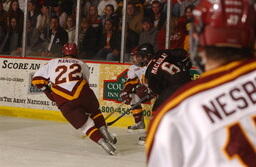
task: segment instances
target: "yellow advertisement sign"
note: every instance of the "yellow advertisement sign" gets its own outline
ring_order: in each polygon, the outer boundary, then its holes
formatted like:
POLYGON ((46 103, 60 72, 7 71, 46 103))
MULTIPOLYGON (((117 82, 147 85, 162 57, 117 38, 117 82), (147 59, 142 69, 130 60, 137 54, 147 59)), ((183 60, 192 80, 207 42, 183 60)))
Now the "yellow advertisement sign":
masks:
MULTIPOLYGON (((100 108, 104 115, 107 116, 112 112, 116 112, 112 115, 111 116, 107 121, 108 122, 113 120, 125 112, 126 112, 125 116, 123 117, 112 126, 116 126, 123 127, 134 124, 134 120, 131 111, 129 110, 131 106, 129 105, 123 104, 122 101, 119 96, 120 92, 123 88, 124 83, 127 79, 127 73, 129 65, 111 64, 101 64, 100 67, 99 83, 101 83, 99 89, 100 94, 99 95, 100 104, 101 108, 100 108)), ((151 114, 151 105, 149 104, 143 104, 143 112, 145 117, 146 123, 149 118, 151 114)))

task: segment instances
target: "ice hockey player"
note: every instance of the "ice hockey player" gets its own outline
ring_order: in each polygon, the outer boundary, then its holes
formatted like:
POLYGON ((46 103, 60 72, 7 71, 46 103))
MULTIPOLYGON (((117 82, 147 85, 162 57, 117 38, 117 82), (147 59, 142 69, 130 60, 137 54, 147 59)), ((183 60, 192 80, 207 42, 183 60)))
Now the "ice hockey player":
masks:
MULTIPOLYGON (((191 80, 190 71, 192 64, 187 52, 183 49, 179 48, 177 49, 173 49, 161 50, 157 52, 148 65, 145 75, 146 80, 149 88, 157 97, 152 108, 152 116, 157 108, 173 93, 180 87, 191 80)), ((146 136, 140 136, 138 144, 144 145, 146 136)))
POLYGON ((255 43, 256 33, 256 20, 255 1, 251 0, 201 0, 193 11, 194 21, 192 36, 195 42, 192 46, 199 49, 192 56, 192 58, 204 72, 199 79, 190 82, 174 93, 159 109, 150 124, 146 142, 147 159, 148 167, 209 167, 237 167, 241 166, 256 167, 256 64, 256 60, 253 47, 255 43))
POLYGON ((157 107, 173 93, 179 88, 183 85, 191 80, 190 70, 192 66, 192 63, 189 56, 188 55, 187 51, 181 48, 176 48, 178 49, 174 49, 160 50, 153 59, 152 59, 147 68, 145 76, 149 88, 153 93, 157 95, 157 98, 153 106, 153 107, 152 111, 156 111, 157 107))
POLYGON ((67 120, 75 129, 79 129, 83 134, 88 136, 91 140, 98 144, 110 155, 114 155, 116 150, 113 144, 117 143, 116 142, 116 138, 111 136, 108 130, 103 116, 99 109, 99 103, 93 91, 89 86, 89 68, 87 64, 80 60, 76 59, 77 55, 77 48, 76 44, 72 43, 68 43, 63 46, 62 52, 63 56, 62 57, 50 60, 47 64, 43 65, 34 75, 32 80, 32 84, 43 91, 49 99, 55 102, 63 115, 67 120))
MULTIPOLYGON (((125 103, 132 106, 140 100, 144 94, 145 93, 141 94, 140 92, 147 92, 148 88, 145 84, 145 76, 146 66, 154 54, 154 50, 152 45, 148 43, 145 43, 140 45, 136 48, 132 50, 131 55, 132 60, 134 64, 130 66, 127 73, 128 77, 123 89, 120 94, 120 96, 125 103)), ((145 125, 143 113, 141 104, 140 106, 139 106, 135 109, 131 111, 133 115, 135 121, 135 125, 129 126, 128 127, 128 132, 140 131, 145 129, 145 125)))

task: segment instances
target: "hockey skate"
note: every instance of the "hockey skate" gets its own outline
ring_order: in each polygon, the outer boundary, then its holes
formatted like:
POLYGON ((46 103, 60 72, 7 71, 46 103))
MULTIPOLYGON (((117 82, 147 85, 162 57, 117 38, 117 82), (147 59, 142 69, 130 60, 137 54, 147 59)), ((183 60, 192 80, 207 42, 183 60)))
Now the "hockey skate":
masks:
POLYGON ((98 142, 99 145, 110 155, 115 155, 115 153, 116 149, 109 143, 104 140, 106 139, 101 138, 98 142))
POLYGON ((145 144, 146 136, 140 136, 138 142, 138 144, 144 146, 145 144))
POLYGON ((101 126, 103 127, 99 127, 101 128, 99 129, 101 133, 106 141, 112 143, 112 144, 116 144, 117 142, 117 138, 116 137, 111 135, 106 126, 101 126))
POLYGON ((141 121, 132 126, 128 126, 128 132, 144 132, 145 126, 144 120, 141 121))

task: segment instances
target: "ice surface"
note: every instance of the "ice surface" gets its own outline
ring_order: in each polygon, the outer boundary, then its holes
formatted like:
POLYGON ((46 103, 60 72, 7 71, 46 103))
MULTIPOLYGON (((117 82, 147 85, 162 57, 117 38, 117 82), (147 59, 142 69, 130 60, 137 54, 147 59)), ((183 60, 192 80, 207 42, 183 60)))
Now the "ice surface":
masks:
POLYGON ((27 119, 11 117, 6 117, 0 116, 0 167, 145 167, 145 160, 144 147, 138 145, 137 142, 140 134, 135 134, 127 133, 126 129, 122 128, 110 128, 110 131, 117 134, 118 140, 117 148, 119 153, 115 156, 110 156, 106 153, 100 147, 89 140, 88 138, 82 139, 77 131, 67 123, 61 123, 49 121, 27 119))

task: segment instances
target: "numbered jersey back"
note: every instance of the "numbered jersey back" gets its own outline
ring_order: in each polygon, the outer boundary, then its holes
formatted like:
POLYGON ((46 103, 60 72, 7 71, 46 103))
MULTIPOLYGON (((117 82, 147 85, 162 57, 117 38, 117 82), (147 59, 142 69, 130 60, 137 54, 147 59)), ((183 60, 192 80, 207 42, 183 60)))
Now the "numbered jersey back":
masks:
POLYGON ((161 94, 161 91, 167 88, 175 87, 175 88, 179 87, 175 85, 181 85, 189 80, 190 80, 189 69, 191 68, 191 64, 192 64, 189 57, 187 56, 187 52, 183 49, 173 49, 171 50, 163 50, 159 51, 156 55, 150 62, 148 65, 145 76, 147 80, 149 88, 155 93, 157 94, 161 94))
MULTIPOLYGON (((256 167, 256 85, 255 74, 251 73, 232 81, 202 92, 193 96, 186 100, 190 101, 189 104, 184 103, 179 109, 184 112, 178 116, 173 118, 179 120, 185 129, 181 129, 182 138, 189 142, 184 142, 187 148, 193 148, 194 152, 190 152, 190 149, 185 149, 187 155, 191 155, 188 162, 195 162, 187 166, 210 166, 214 167, 225 166, 239 166, 256 167), (194 154, 198 156, 194 159, 194 154)), ((213 81, 206 82, 206 84, 213 83, 213 81)), ((226 77, 231 74, 227 74, 226 77)))
POLYGON ((50 61, 39 70, 34 76, 40 76, 49 80, 52 84, 62 88, 66 90, 71 91, 76 87, 79 82, 84 79, 88 82, 89 78, 89 68, 85 63, 80 60, 71 58, 58 58, 50 61))
POLYGON ((173 99, 167 102, 158 116, 162 114, 166 109, 166 112, 159 125, 155 135, 150 155, 150 162, 151 166, 161 166, 158 164, 163 164, 164 166, 203 167, 256 167, 256 80, 255 75, 256 65, 255 60, 233 63, 226 66, 204 74, 201 79, 191 82, 174 94, 173 99), (161 150, 162 155, 158 154, 161 150))

